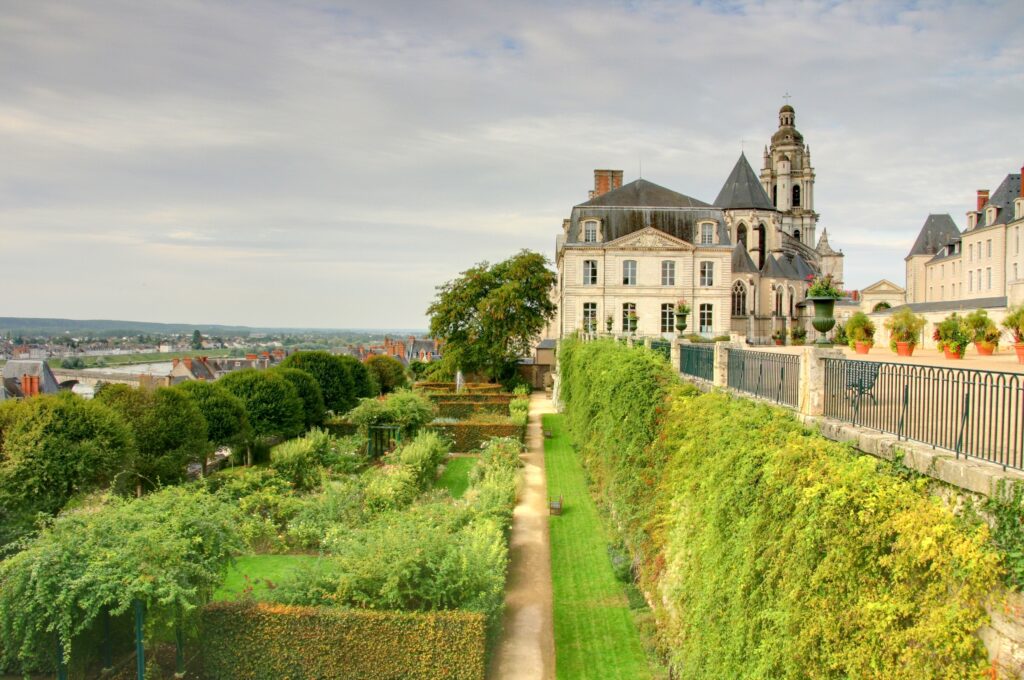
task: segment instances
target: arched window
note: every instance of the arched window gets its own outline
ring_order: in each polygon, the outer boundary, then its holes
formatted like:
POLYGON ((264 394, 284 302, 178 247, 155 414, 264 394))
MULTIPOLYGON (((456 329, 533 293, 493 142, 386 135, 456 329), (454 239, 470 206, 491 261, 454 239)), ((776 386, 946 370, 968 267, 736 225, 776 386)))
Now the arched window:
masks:
POLYGON ((783 292, 784 290, 782 285, 776 285, 775 288, 775 308, 774 312, 776 316, 781 316, 783 308, 783 292))
POLYGON ((745 316, 747 312, 746 298, 747 294, 746 285, 741 281, 736 281, 732 289, 732 316, 745 316))
POLYGON ((741 223, 737 228, 737 242, 742 244, 745 250, 747 246, 747 229, 746 225, 741 223))
POLYGON ((792 188, 792 203, 793 207, 799 207, 801 204, 801 193, 799 184, 794 184, 792 188))
POLYGON ((597 237, 598 225, 597 221, 592 220, 584 222, 584 242, 590 243, 597 242, 598 238, 597 237))
POLYGON ((758 240, 758 268, 759 270, 763 269, 765 263, 766 247, 766 228, 764 224, 760 224, 756 229, 758 240))
POLYGON ((789 297, 789 314, 790 318, 796 318, 795 311, 795 292, 793 287, 789 287, 788 291, 789 297))
POLYGON ((798 240, 801 240, 801 233, 799 229, 795 229, 793 234, 794 238, 798 240))
POLYGON ((778 208, 778 186, 777 184, 773 186, 772 195, 772 201, 774 206, 778 208))

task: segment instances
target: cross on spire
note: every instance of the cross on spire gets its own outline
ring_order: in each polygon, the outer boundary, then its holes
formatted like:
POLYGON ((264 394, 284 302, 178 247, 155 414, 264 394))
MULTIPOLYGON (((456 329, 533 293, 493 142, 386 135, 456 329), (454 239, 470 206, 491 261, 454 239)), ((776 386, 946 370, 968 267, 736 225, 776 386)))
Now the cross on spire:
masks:
POLYGON ((786 101, 787 104, 792 97, 787 90, 786 92, 783 96, 783 97, 786 101))

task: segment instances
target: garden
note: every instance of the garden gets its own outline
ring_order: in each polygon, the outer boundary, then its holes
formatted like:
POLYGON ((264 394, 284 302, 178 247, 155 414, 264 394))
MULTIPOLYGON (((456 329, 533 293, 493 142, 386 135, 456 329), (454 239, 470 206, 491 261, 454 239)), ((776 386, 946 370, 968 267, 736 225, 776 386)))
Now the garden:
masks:
POLYGON ((164 678, 176 672, 211 678, 349 677, 356 678, 483 678, 489 642, 499 629, 508 556, 507 538, 517 490, 527 399, 485 387, 457 393, 452 384, 409 391, 393 381, 387 393, 377 371, 322 351, 294 354, 282 369, 233 373, 215 383, 191 383, 148 391, 109 386, 90 402, 69 394, 5 403, 0 409, 0 510, 4 518, 0 567, 0 669, 89 679, 110 668, 114 678, 164 678), (214 449, 230 446, 229 467, 201 474, 214 449), (353 434, 341 437, 321 427, 340 415, 353 434), (383 452, 368 446, 375 427, 390 433, 383 452))

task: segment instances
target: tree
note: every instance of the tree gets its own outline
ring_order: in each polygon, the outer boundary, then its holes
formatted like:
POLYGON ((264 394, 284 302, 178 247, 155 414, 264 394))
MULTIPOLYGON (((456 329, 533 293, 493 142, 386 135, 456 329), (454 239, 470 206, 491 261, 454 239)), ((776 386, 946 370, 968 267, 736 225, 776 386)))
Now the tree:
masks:
MULTIPOLYGON (((196 405, 207 423, 207 438, 213 450, 225 446, 240 446, 251 440, 252 432, 243 401, 226 390, 218 383, 190 380, 182 383, 174 388, 186 394, 196 405)), ((206 459, 212 451, 208 449, 207 454, 202 458, 204 473, 206 459)))
POLYGON ((376 384, 375 379, 364 364, 354 357, 346 355, 340 355, 336 357, 349 372, 352 379, 355 401, 357 403, 358 399, 376 396, 379 394, 379 386, 376 384))
POLYGON ((203 345, 203 340, 200 331, 197 329, 193 331, 191 342, 191 348, 194 350, 198 350, 202 349, 203 345))
POLYGON ((96 401, 88 401, 67 392, 20 401, 7 401, 0 405, 0 543, 5 544, 30 528, 33 515, 38 512, 53 514, 61 510, 74 495, 108 487, 119 473, 131 466, 135 445, 130 427, 113 410, 96 401))
POLYGON ((308 429, 322 424, 324 419, 325 405, 322 393, 318 384, 311 374, 305 371, 294 368, 278 367, 271 370, 272 373, 280 376, 293 385, 303 403, 305 428, 308 429))
POLYGON ((135 439, 137 452, 134 469, 137 480, 136 493, 140 495, 143 489, 181 482, 185 477, 188 463, 201 461, 206 457, 208 436, 206 421, 194 401, 183 392, 172 388, 158 388, 152 391, 119 384, 106 385, 96 395, 95 400, 107 405, 122 415, 132 429, 135 439))
POLYGON ((339 357, 326 351, 302 351, 290 355, 281 363, 282 367, 299 369, 307 372, 314 378, 320 387, 326 408, 338 413, 345 413, 355 406, 358 400, 352 373, 349 369, 349 365, 339 357))
POLYGON ((380 389, 380 394, 386 394, 409 385, 404 366, 396 358, 386 355, 372 355, 365 361, 365 365, 371 375, 375 377, 380 389))
POLYGON ((529 354, 533 342, 557 310, 550 294, 557 276, 547 268, 547 260, 539 254, 524 249, 514 256, 493 266, 483 262, 466 271, 458 278, 439 286, 437 295, 427 311, 431 317, 430 328, 432 336, 445 340, 444 363, 457 366, 465 371, 481 371, 494 380, 511 376, 518 359, 529 354))
POLYGON ((255 437, 287 439, 298 435, 303 431, 304 419, 303 403, 293 385, 282 377, 271 372, 252 369, 247 369, 229 373, 218 381, 223 388, 243 401, 255 437))

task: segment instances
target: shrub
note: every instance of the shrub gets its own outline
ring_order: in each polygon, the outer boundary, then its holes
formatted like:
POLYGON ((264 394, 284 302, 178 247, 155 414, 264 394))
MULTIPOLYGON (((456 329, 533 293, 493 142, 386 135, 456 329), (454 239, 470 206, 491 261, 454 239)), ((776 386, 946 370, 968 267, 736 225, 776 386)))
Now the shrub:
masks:
POLYGON ((513 437, 523 440, 525 436, 525 427, 514 423, 507 418, 502 422, 489 422, 476 420, 452 422, 435 422, 430 424, 428 428, 437 432, 452 442, 452 451, 459 452, 469 452, 479 448, 493 437, 513 437))
POLYGON ((243 401, 251 425, 255 436, 259 437, 288 439, 299 434, 304 430, 305 414, 303 403, 293 385, 285 379, 271 372, 246 369, 229 373, 218 381, 223 388, 243 401))
POLYGON ((411 390, 399 390, 381 399, 362 399, 358 407, 348 413, 348 419, 356 424, 364 434, 370 426, 390 424, 400 426, 402 438, 412 438, 420 428, 434 418, 436 411, 432 403, 422 393, 411 390))
POLYGON ((297 491, 302 492, 311 490, 320 487, 323 473, 320 461, 310 442, 305 439, 294 439, 275 446, 271 452, 271 465, 281 476, 289 481, 297 491))
POLYGON ((419 489, 414 471, 404 466, 391 466, 386 468, 375 468, 364 474, 363 498, 365 508, 371 512, 380 512, 405 508, 413 502, 419 493, 419 489))
POLYGON ((853 348, 857 342, 872 344, 875 331, 874 323, 862 312, 855 312, 845 325, 844 333, 848 336, 849 347, 853 348))
POLYGON ((485 673, 485 620, 482 615, 468 612, 383 612, 323 607, 291 607, 273 604, 224 603, 211 604, 203 610, 202 660, 206 674, 211 677, 239 680, 279 680, 283 678, 357 678, 368 680, 448 678, 452 680, 483 680, 485 673))
MULTIPOLYGON (((288 356, 279 366, 286 368, 295 368, 305 371, 311 375, 319 385, 326 408, 338 414, 347 412, 355 406, 360 396, 371 396, 357 391, 350 363, 342 360, 342 358, 325 351, 301 351, 288 356)), ((353 359, 360 367, 359 361, 353 359)))
POLYGON ((243 401, 226 390, 220 383, 190 380, 173 387, 189 396, 199 409, 207 423, 207 438, 215 447, 236 445, 249 439, 252 433, 243 401))
POLYGON ((389 455, 388 462, 404 466, 412 472, 417 485, 421 489, 427 488, 436 477, 437 469, 447 457, 449 450, 448 445, 435 431, 425 431, 416 435, 415 439, 405 444, 389 455))
POLYGON ((320 493, 306 497, 297 511, 288 523, 287 533, 289 544, 298 548, 316 550, 322 548, 328 534, 339 527, 359 526, 365 516, 362 486, 358 480, 352 479, 327 482, 320 493))
POLYGON ((391 356, 385 355, 371 355, 364 363, 370 374, 374 377, 379 389, 380 394, 387 394, 399 389, 408 388, 408 380, 405 369, 401 362, 391 356))
POLYGON ((303 404, 304 424, 306 429, 321 425, 324 419, 325 411, 325 403, 319 385, 310 373, 296 368, 276 367, 270 371, 288 381, 295 389, 303 404))
POLYGON ((935 326, 933 337, 938 348, 962 356, 972 339, 972 332, 965 319, 955 312, 949 315, 935 326))
POLYGON ((1003 321, 1003 327, 1011 332, 1015 343, 1019 344, 1024 342, 1024 304, 1009 310, 1003 321))
POLYGON ((998 345, 1000 337, 1000 332, 996 324, 988 315, 985 309, 979 309, 967 315, 965 321, 971 332, 972 342, 994 345, 998 345))
POLYGON ((890 347, 894 352, 896 342, 907 342, 916 344, 925 325, 926 321, 924 317, 916 314, 908 308, 905 307, 891 315, 885 324, 890 333, 890 347))

